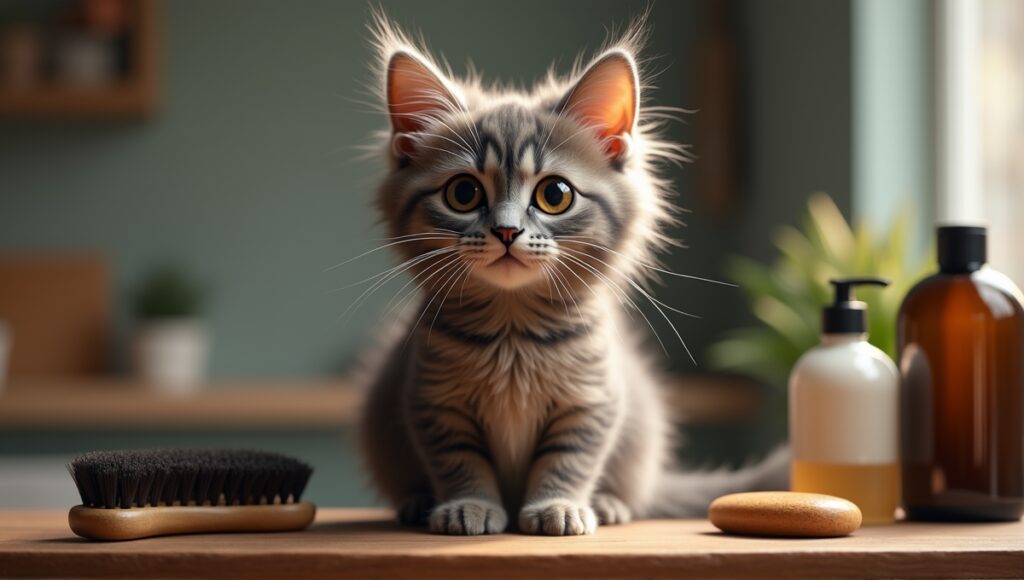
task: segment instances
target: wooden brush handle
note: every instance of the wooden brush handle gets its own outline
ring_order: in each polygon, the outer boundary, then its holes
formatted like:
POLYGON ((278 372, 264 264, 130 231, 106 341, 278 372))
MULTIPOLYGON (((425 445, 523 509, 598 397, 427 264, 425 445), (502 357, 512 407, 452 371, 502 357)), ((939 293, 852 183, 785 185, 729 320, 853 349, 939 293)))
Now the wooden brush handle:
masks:
POLYGON ((69 523, 73 532, 82 537, 100 540, 129 540, 162 535, 225 532, 274 532, 300 530, 308 526, 314 519, 316 506, 308 501, 299 503, 268 505, 156 507, 118 509, 92 508, 80 505, 72 508, 69 514, 69 523))

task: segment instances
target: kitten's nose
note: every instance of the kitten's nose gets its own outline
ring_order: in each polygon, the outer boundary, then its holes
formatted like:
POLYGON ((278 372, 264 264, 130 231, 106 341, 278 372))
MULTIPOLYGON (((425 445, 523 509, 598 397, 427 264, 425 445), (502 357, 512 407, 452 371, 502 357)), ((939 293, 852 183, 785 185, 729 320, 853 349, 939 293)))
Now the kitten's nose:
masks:
POLYGON ((490 231, 508 248, 522 232, 521 228, 501 226, 503 227, 495 227, 490 231))

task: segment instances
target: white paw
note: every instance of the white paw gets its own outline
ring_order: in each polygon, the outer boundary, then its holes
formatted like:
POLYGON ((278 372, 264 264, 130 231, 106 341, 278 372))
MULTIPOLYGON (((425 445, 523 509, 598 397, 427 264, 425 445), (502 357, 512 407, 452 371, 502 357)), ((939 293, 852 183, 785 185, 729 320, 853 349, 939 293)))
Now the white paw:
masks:
POLYGON ((618 498, 611 494, 599 493, 595 493, 591 501, 593 509, 601 525, 618 524, 630 523, 632 517, 630 509, 618 498))
POLYGON ((550 535, 575 535, 592 534, 597 530, 598 522, 594 510, 587 506, 565 499, 551 499, 529 504, 522 509, 519 515, 519 529, 524 533, 550 535))
POLYGON ((430 531, 434 533, 454 535, 470 535, 495 534, 503 532, 507 525, 507 515, 502 507, 487 500, 472 498, 452 500, 437 506, 432 512, 429 519, 430 531))

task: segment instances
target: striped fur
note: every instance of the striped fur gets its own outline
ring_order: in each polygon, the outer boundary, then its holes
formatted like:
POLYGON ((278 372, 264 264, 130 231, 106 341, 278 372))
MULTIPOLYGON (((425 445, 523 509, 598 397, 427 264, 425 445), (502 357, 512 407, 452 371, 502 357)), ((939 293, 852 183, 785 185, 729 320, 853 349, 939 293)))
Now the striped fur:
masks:
MULTIPOLYGON (((642 76, 635 56, 643 37, 642 21, 564 79, 551 74, 530 91, 484 86, 478 78, 457 79, 411 42, 381 15, 372 26, 380 56, 380 79, 393 128, 381 135, 381 148, 389 162, 376 203, 418 290, 369 388, 362 426, 363 452, 376 488, 398 510, 401 521, 428 525, 433 532, 455 534, 498 533, 512 526, 523 532, 556 535, 592 533, 598 526, 674 511, 664 496, 669 481, 670 429, 655 374, 642 353, 631 298, 642 290, 656 255, 671 241, 664 232, 673 219, 666 181, 656 171, 660 163, 685 159, 685 149, 656 138, 661 117, 641 105, 642 76), (551 216, 538 209, 534 188, 549 175, 564 178, 576 192, 566 213, 551 216), (487 199, 477 210, 461 213, 445 202, 446 187, 457 175, 472 175, 483 188, 487 199), (610 134, 598 119, 580 114, 582 109, 602 115, 603 100, 608 100, 608 118, 630 120, 610 134), (507 248, 496 229, 504 226, 521 232, 507 248), (634 94, 610 91, 611 83, 627 84, 634 94), (615 110, 624 103, 636 103, 637 112, 615 110), (403 102, 403 82, 416 90, 403 102)), ((689 497, 688 510, 705 500, 689 497)))

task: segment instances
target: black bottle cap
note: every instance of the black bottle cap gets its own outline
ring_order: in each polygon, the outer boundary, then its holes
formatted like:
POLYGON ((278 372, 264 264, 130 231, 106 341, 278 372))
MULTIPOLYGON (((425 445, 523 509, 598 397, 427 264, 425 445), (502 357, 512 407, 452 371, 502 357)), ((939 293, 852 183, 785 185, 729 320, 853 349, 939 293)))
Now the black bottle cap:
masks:
POLYGON ((854 296, 854 288, 858 285, 874 285, 883 287, 888 286, 890 282, 884 278, 872 277, 858 277, 854 278, 831 279, 830 283, 835 287, 835 298, 833 304, 823 309, 822 325, 824 334, 859 334, 867 332, 867 325, 866 316, 867 304, 861 301, 857 301, 854 296))
POLYGON ((969 273, 980 269, 987 262, 986 247, 986 228, 982 226, 950 225, 937 227, 938 249, 938 259, 941 273, 969 273))

